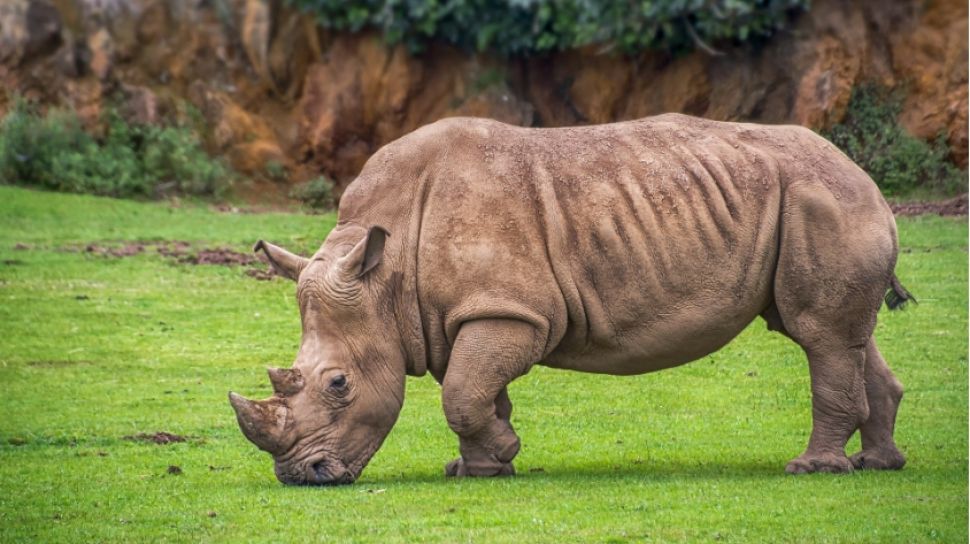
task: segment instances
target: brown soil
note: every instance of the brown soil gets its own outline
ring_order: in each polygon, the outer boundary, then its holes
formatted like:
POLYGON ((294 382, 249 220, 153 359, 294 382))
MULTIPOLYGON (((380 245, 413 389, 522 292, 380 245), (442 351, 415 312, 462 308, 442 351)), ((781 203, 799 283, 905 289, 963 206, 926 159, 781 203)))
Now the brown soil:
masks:
POLYGON ((193 252, 190 243, 182 241, 175 241, 157 245, 157 252, 164 256, 175 258, 179 263, 197 265, 249 266, 258 264, 262 261, 254 255, 239 252, 226 248, 204 248, 193 252))
POLYGON ((215 248, 213 249, 203 249, 199 251, 194 255, 188 255, 178 260, 182 263, 200 265, 204 264, 229 266, 238 265, 242 265, 247 266, 259 262, 255 256, 238 252, 225 248, 215 248))
MULTIPOLYGON (((194 249, 190 242, 178 240, 153 243, 132 242, 117 246, 94 242, 90 243, 82 247, 69 245, 59 248, 60 251, 73 252, 84 252, 106 257, 119 258, 134 256, 152 249, 159 255, 173 259, 180 264, 197 265, 240 266, 247 267, 246 275, 258 280, 271 280, 276 275, 263 256, 240 252, 224 247, 194 249), (267 268, 261 267, 267 264, 267 268)), ((21 264, 17 261, 3 264, 21 264)))
POLYGON ((152 434, 144 433, 140 433, 133 435, 127 435, 122 438, 126 440, 151 442, 158 445, 166 445, 179 442, 185 442, 186 438, 182 436, 162 431, 152 434))
POLYGON ((269 281, 278 276, 273 268, 271 267, 265 269, 251 268, 247 269, 245 273, 248 276, 261 281, 269 281))
POLYGON ((143 252, 145 248, 144 244, 136 243, 129 243, 119 247, 107 247, 99 245, 95 243, 90 243, 84 249, 85 252, 99 255, 117 257, 129 257, 143 252))
POLYGON ((191 250, 191 245, 189 242, 176 240, 163 243, 156 246, 157 253, 164 256, 178 258, 185 256, 191 250))
POLYGON ((942 216, 964 216, 968 215, 968 195, 964 194, 944 201, 892 203, 891 206, 893 213, 900 216, 912 216, 928 214, 934 214, 942 216))

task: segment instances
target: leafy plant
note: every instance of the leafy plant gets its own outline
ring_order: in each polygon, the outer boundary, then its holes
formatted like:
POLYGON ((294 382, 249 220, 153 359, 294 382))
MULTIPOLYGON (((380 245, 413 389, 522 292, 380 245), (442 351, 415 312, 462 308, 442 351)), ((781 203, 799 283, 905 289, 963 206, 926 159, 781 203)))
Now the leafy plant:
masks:
POLYGON ((107 129, 103 138, 96 138, 84 131, 75 113, 67 110, 53 109, 42 115, 26 101, 17 99, 13 108, 0 124, 0 183, 33 186, 51 190, 123 197, 141 196, 154 197, 171 192, 199 195, 219 195, 229 184, 230 173, 226 166, 206 155, 197 136, 187 128, 178 126, 131 125, 110 109, 105 118, 107 129))
POLYGON ((323 211, 332 209, 335 205, 335 201, 333 193, 334 183, 323 175, 314 179, 296 186, 292 189, 289 196, 300 201, 309 209, 315 211, 323 211))
POLYGON ((904 96, 901 91, 882 88, 874 85, 863 85, 853 91, 844 120, 823 134, 870 175, 887 195, 905 194, 919 189, 937 193, 949 194, 966 189, 966 172, 959 169, 948 159, 949 151, 944 134, 939 135, 934 141, 928 142, 909 134, 898 122, 904 96))
POLYGON ((430 40, 440 40, 470 49, 492 50, 505 54, 526 54, 574 48, 590 44, 604 44, 631 53, 649 49, 684 50, 706 42, 727 41, 741 42, 768 37, 786 24, 790 13, 808 8, 809 0, 637 0, 626 2, 611 0, 510 0, 503 2, 480 0, 288 0, 291 4, 315 14, 320 24, 330 29, 356 31, 366 28, 380 29, 389 43, 403 42, 413 51, 421 51, 430 40))
POLYGON ((284 182, 287 176, 287 172, 285 166, 281 162, 274 160, 270 160, 265 164, 264 171, 266 177, 275 182, 284 182))

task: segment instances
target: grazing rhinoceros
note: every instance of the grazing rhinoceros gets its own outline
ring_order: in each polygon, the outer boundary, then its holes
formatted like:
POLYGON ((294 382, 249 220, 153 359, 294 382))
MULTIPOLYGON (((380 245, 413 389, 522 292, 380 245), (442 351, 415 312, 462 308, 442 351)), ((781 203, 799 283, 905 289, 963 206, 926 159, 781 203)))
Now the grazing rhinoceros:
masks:
POLYGON ((895 417, 903 390, 876 347, 872 334, 883 295, 891 308, 912 298, 894 276, 898 245, 894 217, 873 181, 834 146, 805 128, 716 122, 674 114, 609 125, 547 129, 521 128, 483 119, 451 118, 422 128, 378 150, 342 197, 337 225, 311 259, 304 258, 261 240, 257 244, 278 272, 296 282, 303 334, 293 368, 269 370, 275 396, 259 402, 229 393, 244 435, 274 457, 277 478, 287 484, 333 484, 354 482, 393 426, 402 406, 406 376, 430 373, 440 383, 447 422, 458 436, 460 456, 445 467, 447 476, 508 476, 521 443, 513 430, 507 385, 537 363, 550 367, 616 375, 642 374, 687 363, 720 349, 758 316, 805 349, 811 374, 813 427, 806 451, 787 465, 788 473, 902 468, 904 459, 892 440, 895 417), (843 450, 848 438, 859 428, 863 449, 849 459, 843 450))

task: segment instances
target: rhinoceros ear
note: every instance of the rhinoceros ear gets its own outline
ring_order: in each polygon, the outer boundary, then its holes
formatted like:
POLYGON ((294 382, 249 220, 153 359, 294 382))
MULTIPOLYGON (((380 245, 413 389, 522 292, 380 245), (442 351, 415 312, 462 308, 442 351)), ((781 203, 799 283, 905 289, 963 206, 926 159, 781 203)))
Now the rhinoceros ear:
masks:
POLYGON ((289 396, 297 393, 304 388, 304 382, 301 371, 296 368, 283 369, 279 368, 268 368, 267 371, 275 393, 282 396, 289 396))
POLYGON ((366 235, 347 255, 338 260, 342 279, 349 280, 361 278, 382 262, 384 248, 386 239, 391 234, 381 226, 371 226, 366 235))
POLYGON ((244 435, 254 444, 261 449, 275 455, 285 452, 289 445, 285 440, 284 434, 287 426, 289 410, 283 399, 275 397, 262 401, 252 401, 230 391, 229 396, 230 402, 235 411, 238 423, 244 435))
POLYGON ((272 267, 277 273, 294 281, 298 279, 301 272, 307 265, 309 260, 265 241, 259 240, 253 247, 254 252, 262 250, 267 257, 272 267))

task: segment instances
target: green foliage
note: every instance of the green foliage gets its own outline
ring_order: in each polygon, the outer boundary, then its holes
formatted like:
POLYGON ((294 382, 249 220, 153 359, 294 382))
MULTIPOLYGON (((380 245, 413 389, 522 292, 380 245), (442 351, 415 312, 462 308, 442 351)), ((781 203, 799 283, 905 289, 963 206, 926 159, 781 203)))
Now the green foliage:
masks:
POLYGON ((696 39, 707 42, 748 40, 766 37, 785 25, 790 12, 807 9, 810 0, 637 0, 626 2, 611 0, 508 0, 504 2, 484 0, 289 0, 291 4, 317 15, 318 22, 326 28, 355 31, 368 27, 380 29, 390 43, 404 42, 413 51, 418 51, 429 41, 434 39, 481 51, 492 50, 505 54, 524 54, 568 49, 590 44, 608 44, 628 53, 649 49, 679 50, 694 47, 696 39))
POLYGON ((266 177, 275 182, 284 182, 287 176, 287 172, 285 166, 281 162, 274 160, 270 160, 265 164, 264 171, 266 177))
POLYGON ((334 209, 335 201, 333 193, 334 183, 323 175, 314 179, 296 186, 291 191, 289 196, 302 202, 306 208, 315 211, 322 211, 334 209))
POLYGON ((766 331, 760 320, 718 353, 689 365, 644 376, 610 377, 538 367, 512 384, 513 424, 523 440, 515 478, 445 480, 441 468, 459 449, 441 410, 441 389, 431 376, 407 379, 406 403, 395 427, 356 485, 332 488, 284 487, 273 478, 272 458, 251 445, 241 434, 225 395, 231 389, 257 399, 273 394, 264 367, 290 365, 300 343, 301 331, 294 284, 283 279, 257 283, 235 267, 179 265, 150 251, 121 260, 57 249, 103 240, 179 239, 204 247, 226 246, 245 252, 260 237, 309 255, 335 225, 335 215, 216 213, 202 207, 181 207, 0 187, 0 384, 0 542, 507 542, 511 543, 696 542, 967 542, 967 219, 899 218, 899 276, 922 302, 908 311, 881 313, 877 331, 880 349, 907 389, 896 424, 896 441, 911 462, 899 472, 791 477, 782 473, 786 461, 802 452, 811 428, 811 386, 804 353, 784 336, 766 331), (159 431, 185 435, 188 441, 164 446, 125 440, 125 436, 159 431))
POLYGON ((153 197, 172 192, 195 195, 220 195, 228 185, 230 172, 223 164, 209 157, 202 148, 197 136, 187 128, 179 126, 130 125, 113 110, 106 114, 106 132, 103 138, 96 138, 84 131, 76 114, 68 110, 53 109, 42 116, 25 100, 17 100, 13 108, 0 123, 0 183, 31 186, 58 191, 86 193, 119 197, 153 197))
POLYGON ((871 85, 865 85, 853 90, 845 119, 824 135, 844 152, 873 178, 886 195, 897 195, 910 193, 916 190, 925 190, 936 193, 951 194, 966 188, 967 173, 956 167, 949 159, 949 149, 942 133, 934 142, 924 141, 909 134, 898 122, 898 116, 902 110, 903 92, 890 90, 871 85))

